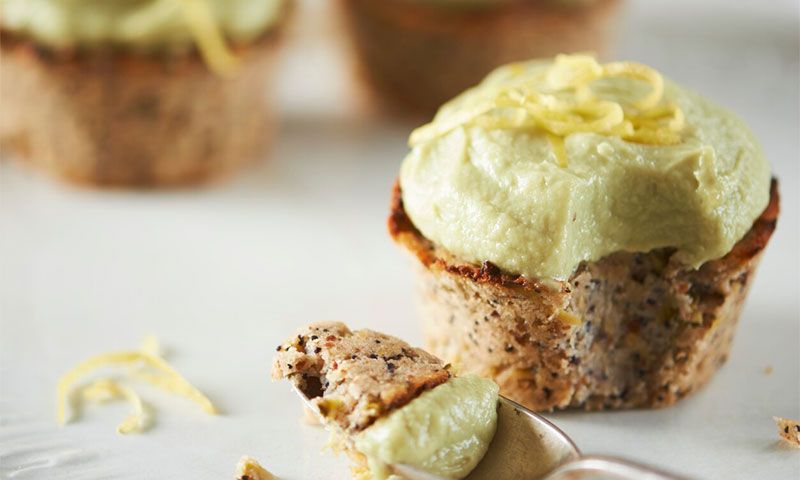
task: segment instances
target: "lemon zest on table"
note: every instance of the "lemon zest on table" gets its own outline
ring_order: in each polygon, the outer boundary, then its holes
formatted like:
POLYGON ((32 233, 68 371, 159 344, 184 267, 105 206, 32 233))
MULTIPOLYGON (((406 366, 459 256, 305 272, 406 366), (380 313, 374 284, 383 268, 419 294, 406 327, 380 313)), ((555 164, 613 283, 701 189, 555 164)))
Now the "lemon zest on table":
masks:
POLYGON ((681 142, 681 132, 686 126, 684 114, 677 105, 664 101, 664 79, 654 68, 634 62, 617 62, 601 64, 589 54, 558 55, 550 68, 534 76, 526 75, 524 67, 519 63, 504 67, 510 76, 502 85, 495 85, 484 83, 465 96, 462 101, 442 110, 432 122, 414 130, 409 139, 409 144, 413 147, 438 138, 458 128, 477 126, 487 129, 543 130, 551 143, 558 165, 567 166, 563 141, 566 136, 575 133, 592 133, 619 137, 627 141, 655 145, 671 145, 681 142), (602 78, 625 77, 643 82, 649 86, 649 91, 644 95, 626 104, 599 97, 592 88, 592 84, 602 78))
MULTIPOLYGON (((192 385, 155 352, 159 350, 158 342, 154 339, 146 340, 141 350, 111 352, 93 356, 74 367, 60 378, 57 389, 57 418, 61 425, 68 423, 67 406, 73 402, 72 387, 80 378, 101 368, 111 366, 127 366, 129 375, 149 383, 168 392, 184 397, 198 404, 207 413, 216 415, 217 409, 209 398, 192 385)), ((104 396, 124 397, 133 403, 137 412, 138 394, 127 387, 123 387, 115 380, 103 378, 78 390, 84 392, 88 387, 90 400, 104 396)), ((134 428, 127 431, 139 431, 134 428)))
POLYGON ((236 73, 240 65, 239 58, 231 52, 221 31, 215 20, 211 7, 207 0, 172 0, 180 5, 189 29, 205 62, 213 72, 221 76, 230 76, 236 73))
POLYGON ((95 380, 95 381, 87 385, 80 390, 81 399, 86 401, 105 402, 118 398, 126 399, 133 405, 133 412, 126 417, 117 427, 117 432, 121 434, 136 433, 144 431, 148 428, 149 423, 143 401, 137 392, 113 379, 107 378, 95 380))

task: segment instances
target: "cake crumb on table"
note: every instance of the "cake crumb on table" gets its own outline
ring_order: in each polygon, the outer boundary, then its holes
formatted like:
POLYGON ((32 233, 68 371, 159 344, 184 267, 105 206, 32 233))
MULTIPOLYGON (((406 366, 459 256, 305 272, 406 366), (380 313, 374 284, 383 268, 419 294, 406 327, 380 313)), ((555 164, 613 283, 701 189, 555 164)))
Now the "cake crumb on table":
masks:
POLYGON ((800 447, 800 422, 794 420, 778 417, 772 417, 779 429, 779 433, 780 437, 790 444, 796 447, 800 447))
POLYGON ((236 474, 236 480, 279 480, 279 479, 260 465, 258 461, 246 455, 242 456, 237 465, 236 474))

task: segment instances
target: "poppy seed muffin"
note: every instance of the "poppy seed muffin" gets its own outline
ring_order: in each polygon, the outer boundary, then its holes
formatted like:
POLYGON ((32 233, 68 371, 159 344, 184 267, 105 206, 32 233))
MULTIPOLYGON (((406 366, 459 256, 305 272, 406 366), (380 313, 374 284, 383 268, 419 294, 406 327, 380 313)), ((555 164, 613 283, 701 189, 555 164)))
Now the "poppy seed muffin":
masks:
POLYGON ((739 314, 761 254, 775 227, 779 209, 778 192, 759 147, 743 123, 723 110, 664 79, 646 66, 621 62, 602 66, 588 56, 563 56, 551 61, 535 61, 504 67, 442 109, 432 123, 412 134, 412 151, 405 161, 393 197, 389 228, 394 239, 415 257, 419 306, 429 350, 462 369, 495 379, 503 394, 532 409, 657 407, 671 404, 706 383, 728 355, 739 314))
POLYGON ((338 0, 359 76, 376 102, 403 112, 430 115, 444 102, 476 83, 494 68, 506 63, 530 58, 549 56, 562 52, 591 51, 603 53, 609 42, 620 0, 383 0, 338 0))
POLYGON ((9 0, 0 4, 3 64, 0 81, 15 88, 2 90, 3 109, 0 113, 0 143, 13 157, 69 182, 101 186, 147 186, 191 184, 217 178, 260 156, 271 138, 271 115, 266 96, 281 30, 289 9, 288 0, 173 2, 117 2, 112 6, 102 1, 76 2, 9 0))

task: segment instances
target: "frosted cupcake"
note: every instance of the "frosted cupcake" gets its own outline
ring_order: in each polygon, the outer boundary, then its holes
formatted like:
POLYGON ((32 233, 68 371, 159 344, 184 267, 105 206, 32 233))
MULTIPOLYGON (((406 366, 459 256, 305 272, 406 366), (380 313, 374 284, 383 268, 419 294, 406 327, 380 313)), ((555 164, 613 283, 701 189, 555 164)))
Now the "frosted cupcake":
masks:
POLYGON ((554 55, 563 52, 585 51, 604 52, 612 32, 620 0, 385 0, 339 0, 357 67, 373 97, 388 106, 415 113, 432 114, 444 102, 476 83, 497 66, 513 61, 554 55))
POLYGON ((65 180, 96 185, 167 185, 193 183, 220 176, 259 156, 270 138, 270 113, 265 97, 278 38, 289 9, 288 0, 152 0, 132 2, 84 0, 78 2, 55 0, 4 0, 0 2, 3 66, 0 79, 8 87, 2 90, 3 109, 0 115, 0 143, 16 157, 65 180))
POLYGON ((504 394, 533 409, 654 407, 669 405, 706 383, 727 357, 740 311, 762 252, 774 230, 778 212, 778 191, 762 152, 746 125, 730 113, 669 81, 645 65, 623 62, 602 65, 590 56, 560 56, 555 59, 505 65, 441 109, 431 123, 415 131, 395 189, 389 225, 393 238, 417 258, 417 289, 429 350, 468 371, 494 378, 504 394))

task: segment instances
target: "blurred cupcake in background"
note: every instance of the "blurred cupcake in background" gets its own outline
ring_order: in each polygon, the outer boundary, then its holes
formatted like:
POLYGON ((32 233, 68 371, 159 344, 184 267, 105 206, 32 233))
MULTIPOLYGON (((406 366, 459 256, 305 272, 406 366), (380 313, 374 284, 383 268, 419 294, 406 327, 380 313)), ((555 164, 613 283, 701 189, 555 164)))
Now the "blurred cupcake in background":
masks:
POLYGON ((351 41, 360 76, 364 79, 376 100, 397 110, 430 115, 443 103, 479 81, 497 66, 514 61, 549 56, 564 52, 593 51, 602 57, 606 49, 619 0, 339 0, 346 28, 351 41))
POLYGON ((147 186, 189 184, 215 178, 259 156, 270 140, 270 113, 266 97, 279 34, 286 21, 290 0, 0 0, 3 67, 0 71, 2 110, 0 114, 0 146, 32 165, 69 181, 94 185, 147 186))

